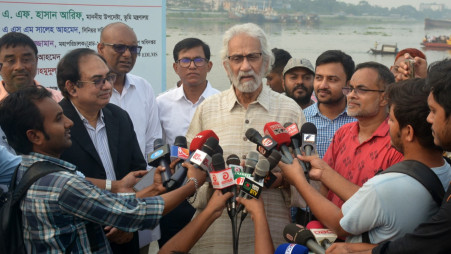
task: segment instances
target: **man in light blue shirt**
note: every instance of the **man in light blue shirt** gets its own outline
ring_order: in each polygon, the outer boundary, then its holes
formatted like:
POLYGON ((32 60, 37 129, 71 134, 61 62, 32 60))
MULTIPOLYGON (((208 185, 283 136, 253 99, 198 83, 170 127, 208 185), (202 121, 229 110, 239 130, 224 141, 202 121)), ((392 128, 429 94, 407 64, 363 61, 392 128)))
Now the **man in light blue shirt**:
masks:
POLYGON ((356 119, 347 115, 346 110, 346 98, 342 92, 342 88, 348 84, 354 71, 355 65, 351 57, 343 52, 338 50, 328 50, 323 53, 317 58, 316 63, 314 82, 314 91, 318 102, 304 109, 304 113, 307 121, 313 123, 317 128, 317 151, 320 158, 323 158, 336 131, 344 124, 356 121, 356 119))
POLYGON ((14 155, 9 152, 8 152, 7 148, 1 145, 0 146, 0 188, 3 188, 3 186, 9 185, 10 181, 15 169, 19 164, 21 161, 21 157, 19 156, 14 155))

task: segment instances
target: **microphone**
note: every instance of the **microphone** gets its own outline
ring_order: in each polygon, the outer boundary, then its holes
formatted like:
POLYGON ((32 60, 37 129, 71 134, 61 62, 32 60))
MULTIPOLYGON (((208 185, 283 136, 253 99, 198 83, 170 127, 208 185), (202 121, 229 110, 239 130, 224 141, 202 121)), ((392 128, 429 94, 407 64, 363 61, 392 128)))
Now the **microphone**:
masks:
POLYGON ((212 182, 213 188, 216 189, 221 189, 223 194, 224 193, 232 191, 229 187, 235 184, 233 176, 233 173, 231 169, 225 167, 225 162, 222 155, 223 154, 217 153, 212 156, 212 172, 211 170, 210 175, 212 182))
POLYGON ((290 136, 286 130, 280 123, 276 122, 270 122, 265 124, 264 129, 264 135, 268 135, 272 138, 278 143, 278 147, 282 153, 282 161, 287 164, 292 164, 293 160, 292 156, 287 146, 291 144, 291 141, 290 136))
POLYGON ((269 171, 269 164, 268 160, 264 159, 262 159, 256 164, 255 169, 253 176, 254 177, 246 177, 243 183, 241 190, 240 196, 243 196, 250 197, 258 199, 263 189, 263 183, 264 179, 268 173, 269 171))
MULTIPOLYGON (((185 160, 189 159, 189 151, 187 148, 187 142, 186 137, 182 136, 177 136, 175 139, 174 146, 171 146, 171 158, 179 158, 185 160)), ((182 166, 183 161, 179 161, 175 166, 175 171, 173 175, 171 177, 167 184, 168 191, 174 190, 175 189, 182 185, 182 184, 185 180, 187 173, 187 169, 182 166)))
MULTIPOLYGON (((301 134, 296 123, 294 123, 288 122, 284 124, 284 126, 289 134, 290 135, 292 147, 294 152, 296 156, 301 154, 300 146, 301 134)), ((298 159, 298 161, 303 169, 304 173, 305 173, 308 180, 309 181, 307 168, 304 162, 303 161, 298 159)))
POLYGON ((229 216, 230 217, 234 217, 236 213, 236 197, 238 194, 237 189, 237 185, 240 180, 236 176, 235 174, 243 172, 243 170, 239 163, 241 163, 240 159, 237 155, 233 154, 232 154, 227 157, 226 162, 229 168, 231 168, 231 169, 234 174, 235 181, 235 185, 231 185, 231 190, 234 194, 231 198, 227 200, 227 209, 229 216))
POLYGON ((190 158, 190 162, 194 164, 194 167, 199 168, 201 168, 206 171, 209 172, 212 167, 211 162, 211 157, 215 152, 218 146, 219 140, 214 137, 209 137, 203 145, 201 150, 197 149, 192 155, 190 158))
POLYGON ((297 124, 295 123, 288 122, 284 124, 284 126, 290 136, 292 146, 293 150, 296 155, 301 155, 300 146, 300 139, 301 137, 297 124))
POLYGON ((337 236, 332 230, 324 228, 324 226, 318 221, 311 221, 307 224, 306 228, 310 230, 314 236, 317 242, 325 249, 329 248, 334 242, 337 238, 337 236))
POLYGON ((246 157, 244 171, 244 173, 252 174, 258 161, 259 155, 260 154, 254 151, 250 151, 246 157))
MULTIPOLYGON (((268 155, 267 159, 270 165, 269 168, 271 170, 276 167, 281 158, 281 154, 276 150, 273 150, 269 156, 268 155)), ((277 178, 270 170, 268 174, 264 181, 264 185, 266 188, 270 188, 272 184, 276 181, 277 178)))
POLYGON ((162 182, 163 182, 163 186, 167 188, 167 183, 171 177, 170 164, 170 146, 166 144, 166 145, 163 144, 163 140, 159 138, 154 141, 154 145, 155 151, 148 155, 148 165, 155 167, 161 166, 165 167, 165 171, 161 172, 162 182))
POLYGON ((276 142, 269 136, 262 137, 260 133, 256 130, 254 128, 250 128, 246 131, 245 135, 248 139, 250 141, 257 145, 257 151, 261 153, 263 156, 267 157, 272 150, 277 147, 277 142, 276 142))
POLYGON ((285 243, 278 246, 274 254, 308 254, 308 248, 302 245, 290 243, 285 243))
POLYGON ((256 165, 253 178, 254 178, 255 181, 260 183, 263 184, 263 181, 270 169, 270 164, 268 160, 266 159, 260 159, 256 165))
MULTIPOLYGON (((316 142, 317 130, 316 126, 312 123, 308 122, 305 122, 301 128, 302 137, 301 141, 302 143, 301 147, 303 151, 304 151, 306 156, 310 156, 312 153, 316 148, 316 142)), ((305 165, 308 173, 309 170, 310 172, 311 167, 310 163, 306 161, 305 165)))
POLYGON ((310 250, 317 254, 324 254, 325 252, 324 248, 317 243, 314 236, 311 231, 306 229, 300 225, 293 223, 286 225, 283 232, 283 235, 286 241, 290 243, 294 243, 303 245, 307 246, 310 250))

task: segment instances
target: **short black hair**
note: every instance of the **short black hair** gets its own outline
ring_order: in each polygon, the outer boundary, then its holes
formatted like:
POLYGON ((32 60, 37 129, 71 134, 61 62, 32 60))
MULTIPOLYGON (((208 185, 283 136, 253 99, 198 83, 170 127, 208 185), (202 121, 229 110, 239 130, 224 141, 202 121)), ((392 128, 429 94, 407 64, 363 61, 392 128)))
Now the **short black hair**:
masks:
POLYGON ((290 53, 283 49, 275 48, 274 48, 271 50, 274 55, 274 63, 270 71, 273 72, 277 73, 281 75, 282 75, 283 70, 287 63, 292 57, 290 53))
POLYGON ((432 63, 429 67, 426 82, 435 100, 440 106, 444 108, 446 118, 450 117, 451 111, 451 59, 448 58, 443 60, 432 63))
POLYGON ((11 32, 4 34, 0 39, 0 52, 3 47, 8 48, 8 47, 25 46, 29 46, 34 52, 36 57, 38 53, 37 45, 36 47, 36 45, 32 39, 28 36, 22 33, 16 32, 11 32))
POLYGON ((399 124, 399 127, 402 128, 408 125, 412 126, 415 136, 421 145, 422 146, 429 149, 442 150, 442 149, 434 144, 434 140, 431 129, 431 124, 426 121, 426 119, 430 111, 428 105, 427 100, 429 93, 424 79, 415 78, 396 83, 392 83, 387 86, 386 93, 389 106, 394 106, 394 115, 399 124))
POLYGON ((65 98, 68 99, 70 98, 69 94, 65 86, 66 81, 68 80, 74 83, 80 80, 80 73, 79 62, 82 57, 89 55, 95 55, 102 59, 106 63, 105 59, 101 56, 95 51, 91 49, 87 48, 79 48, 71 51, 64 56, 59 62, 57 66, 57 83, 58 87, 65 98))
POLYGON ((30 153, 32 150, 32 144, 28 139, 26 132, 31 129, 39 130, 42 131, 47 139, 49 138, 44 129, 43 122, 44 124, 44 117, 40 112, 39 108, 36 106, 36 102, 41 101, 46 98, 51 98, 52 94, 45 88, 41 86, 28 86, 13 93, 12 93, 0 102, 0 125, 5 133, 9 144, 17 153, 26 154, 30 153))
POLYGON ((361 63, 357 65, 355 71, 356 71, 360 69, 369 68, 375 70, 378 74, 378 85, 380 89, 384 90, 387 85, 395 82, 395 79, 393 74, 390 70, 389 68, 382 64, 376 62, 371 61, 367 62, 361 63))
POLYGON ((199 46, 202 46, 204 54, 206 59, 210 60, 211 55, 209 46, 206 43, 201 40, 197 38, 187 38, 182 40, 175 45, 173 50, 173 54, 174 62, 175 62, 180 59, 178 59, 180 51, 184 50, 188 50, 199 46))
POLYGON ((346 76, 346 81, 350 80, 354 72, 355 64, 351 56, 347 55, 347 54, 340 50, 328 50, 324 52, 319 56, 318 57, 316 61, 315 68, 321 65, 331 63, 341 63, 345 72, 346 76))

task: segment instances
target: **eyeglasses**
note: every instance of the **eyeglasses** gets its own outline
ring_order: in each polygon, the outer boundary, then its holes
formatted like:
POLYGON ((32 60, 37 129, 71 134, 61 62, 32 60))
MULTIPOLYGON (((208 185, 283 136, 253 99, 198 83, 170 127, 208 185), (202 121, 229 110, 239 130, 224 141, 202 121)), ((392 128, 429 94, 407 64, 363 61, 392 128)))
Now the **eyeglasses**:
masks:
POLYGON ((108 46, 112 46, 115 51, 115 52, 120 53, 124 53, 126 50, 127 49, 129 50, 131 54, 139 54, 142 48, 142 46, 130 46, 122 44, 117 44, 103 43, 103 44, 108 46))
POLYGON ((196 67, 201 67, 205 66, 205 65, 208 61, 208 59, 197 57, 193 59, 187 58, 183 58, 176 61, 180 66, 184 68, 188 68, 191 64, 192 61, 196 67))
POLYGON ((347 86, 349 87, 344 87, 343 86, 342 91, 344 95, 348 95, 353 91, 354 91, 356 95, 363 95, 368 92, 384 92, 384 90, 376 90, 363 88, 357 87, 355 88, 351 86, 347 86))
POLYGON ((113 84, 115 82, 117 75, 113 73, 109 73, 105 78, 98 78, 91 81, 77 81, 77 85, 79 83, 90 83, 94 84, 96 88, 98 88, 104 85, 107 80, 110 84, 113 84))
POLYGON ((245 57, 249 63, 255 63, 261 59, 262 53, 250 53, 252 54, 244 55, 236 55, 228 56, 229 61, 230 61, 234 64, 241 64, 243 61, 245 57))

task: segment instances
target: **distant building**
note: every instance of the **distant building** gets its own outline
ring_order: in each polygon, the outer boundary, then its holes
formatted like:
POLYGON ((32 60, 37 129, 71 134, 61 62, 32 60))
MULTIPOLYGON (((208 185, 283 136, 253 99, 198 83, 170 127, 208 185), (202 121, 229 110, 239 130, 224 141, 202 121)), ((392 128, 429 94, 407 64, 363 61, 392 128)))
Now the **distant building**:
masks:
POLYGON ((428 3, 421 3, 420 6, 420 11, 430 10, 435 11, 443 11, 445 9, 445 5, 444 4, 428 3))

